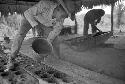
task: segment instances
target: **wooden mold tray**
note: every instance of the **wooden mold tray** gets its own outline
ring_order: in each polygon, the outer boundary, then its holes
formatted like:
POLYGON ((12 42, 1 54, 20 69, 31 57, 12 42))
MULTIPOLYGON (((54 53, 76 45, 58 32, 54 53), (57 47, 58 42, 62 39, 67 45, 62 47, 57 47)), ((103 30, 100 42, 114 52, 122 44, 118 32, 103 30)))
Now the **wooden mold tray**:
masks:
POLYGON ((33 76, 41 79, 46 82, 48 83, 46 84, 63 84, 61 83, 66 84, 68 83, 69 84, 74 84, 76 81, 70 76, 62 72, 55 69, 51 66, 47 65, 43 63, 39 63, 35 62, 32 58, 30 58, 27 56, 20 54, 22 55, 19 55, 16 59, 17 64, 18 62, 19 67, 23 69, 23 70, 27 72, 33 76))
POLYGON ((3 66, 7 63, 6 59, 1 57, 0 60, 0 84, 28 84, 26 83, 34 84, 38 84, 39 81, 35 78, 33 77, 24 70, 21 68, 20 68, 18 63, 14 63, 14 64, 13 68, 12 66, 10 70, 5 72, 4 69, 5 71, 5 66, 3 66))
POLYGON ((101 33, 91 34, 86 37, 84 36, 77 37, 72 39, 69 39, 65 41, 65 45, 66 43, 70 48, 79 51, 77 50, 82 51, 87 50, 91 48, 96 47, 98 45, 102 44, 110 38, 112 34, 111 32, 103 32, 101 33))

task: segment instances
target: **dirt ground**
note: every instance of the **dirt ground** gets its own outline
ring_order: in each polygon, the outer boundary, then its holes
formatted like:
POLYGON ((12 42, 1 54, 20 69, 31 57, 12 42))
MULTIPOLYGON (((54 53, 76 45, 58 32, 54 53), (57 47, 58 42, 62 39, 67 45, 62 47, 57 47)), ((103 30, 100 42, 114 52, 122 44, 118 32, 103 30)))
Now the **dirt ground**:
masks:
MULTIPOLYGON (((100 45, 94 48, 81 52, 76 51, 67 46, 68 45, 62 44, 60 48, 61 52, 61 56, 59 56, 61 59, 72 63, 77 65, 83 68, 93 71, 110 76, 116 78, 123 80, 125 80, 125 36, 123 34, 119 34, 115 37, 112 37, 108 39, 109 40, 105 42, 105 44, 100 45)), ((31 50, 31 42, 33 41, 29 40, 28 41, 24 41, 22 46, 21 51, 25 53, 30 56, 31 55, 33 51, 29 51, 31 50)))
MULTIPOLYGON (((72 49, 66 45, 65 44, 61 44, 60 50, 61 52, 61 56, 60 54, 59 58, 65 61, 67 61, 80 66, 86 69, 90 70, 103 74, 120 79, 125 80, 125 36, 120 34, 119 33, 116 37, 112 37, 108 39, 109 40, 105 42, 105 44, 100 45, 96 47, 82 52, 83 51, 79 52, 72 49)), ((32 43, 28 43, 33 41, 25 41, 22 46, 22 52, 26 53, 26 54, 31 56, 32 53, 28 52, 32 49, 26 46, 32 43)))
POLYGON ((60 58, 64 60, 69 61, 72 63, 76 64, 82 67, 93 71, 98 72, 102 74, 105 74, 110 76, 113 77, 120 79, 125 80, 125 36, 121 35, 120 35, 116 37, 109 38, 108 41, 105 42, 105 44, 100 45, 96 47, 82 52, 83 51, 79 52, 78 52, 72 49, 66 45, 64 44, 61 45, 61 54, 60 58))

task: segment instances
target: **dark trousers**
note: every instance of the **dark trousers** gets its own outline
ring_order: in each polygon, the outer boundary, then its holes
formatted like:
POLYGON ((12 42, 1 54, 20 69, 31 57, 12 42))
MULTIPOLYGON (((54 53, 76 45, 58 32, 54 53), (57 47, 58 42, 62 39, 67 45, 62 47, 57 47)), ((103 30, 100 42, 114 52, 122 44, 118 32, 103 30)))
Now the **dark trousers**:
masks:
POLYGON ((96 33, 98 28, 96 26, 94 23, 90 23, 86 21, 84 23, 84 29, 83 27, 84 31, 83 29, 83 35, 88 35, 89 24, 91 24, 92 29, 92 33, 96 33))
POLYGON ((91 25, 92 29, 92 33, 96 33, 97 32, 97 28, 96 25, 92 24, 91 25))

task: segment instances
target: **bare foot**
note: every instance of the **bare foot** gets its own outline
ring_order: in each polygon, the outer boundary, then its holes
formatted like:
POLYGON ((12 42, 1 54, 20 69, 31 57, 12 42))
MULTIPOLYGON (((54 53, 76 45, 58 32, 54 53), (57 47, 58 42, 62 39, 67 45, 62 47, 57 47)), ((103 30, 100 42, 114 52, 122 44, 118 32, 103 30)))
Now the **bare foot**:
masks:
POLYGON ((14 64, 10 61, 9 60, 6 66, 5 64, 6 68, 4 71, 6 72, 7 71, 9 71, 9 70, 13 65, 14 64))
POLYGON ((6 68, 4 71, 9 71, 9 70, 13 65, 12 61, 13 61, 10 55, 9 56, 8 61, 6 66, 5 64, 6 68))

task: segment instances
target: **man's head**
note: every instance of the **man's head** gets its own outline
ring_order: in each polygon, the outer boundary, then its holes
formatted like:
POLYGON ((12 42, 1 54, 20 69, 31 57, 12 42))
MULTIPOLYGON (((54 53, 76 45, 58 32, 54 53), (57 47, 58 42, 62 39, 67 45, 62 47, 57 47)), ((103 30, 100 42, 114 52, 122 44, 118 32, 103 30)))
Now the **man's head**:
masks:
POLYGON ((100 16, 104 16, 105 12, 103 9, 97 9, 99 10, 98 14, 99 12, 100 16))
POLYGON ((81 0, 63 0, 68 10, 71 14, 71 20, 74 20, 75 18, 75 13, 79 12, 81 10, 81 6, 82 6, 81 0))

